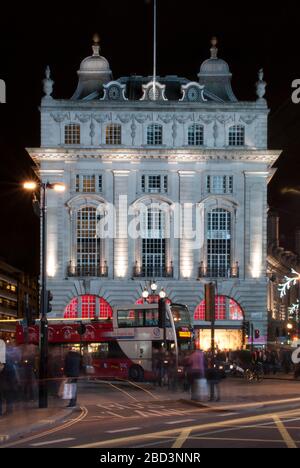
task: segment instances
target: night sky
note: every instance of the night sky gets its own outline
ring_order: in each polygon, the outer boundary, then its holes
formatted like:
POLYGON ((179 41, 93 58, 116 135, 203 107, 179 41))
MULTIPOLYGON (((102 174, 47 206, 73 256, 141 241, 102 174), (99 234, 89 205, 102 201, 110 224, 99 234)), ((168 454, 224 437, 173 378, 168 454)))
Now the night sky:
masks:
MULTIPOLYGON (((152 71, 152 2, 143 0, 98 1, 86 2, 79 7, 77 3, 61 3, 59 9, 49 2, 31 4, 26 2, 6 8, 5 13, 1 12, 0 47, 0 78, 7 82, 7 104, 0 104, 0 256, 13 264, 34 274, 38 273, 39 220, 33 213, 30 194, 24 194, 20 187, 21 181, 32 176, 32 163, 24 148, 40 146, 38 106, 42 95, 42 82, 46 65, 50 65, 52 77, 55 82, 53 96, 57 98, 70 98, 77 85, 77 71, 82 59, 90 54, 93 32, 99 32, 101 39, 101 52, 108 60, 115 78, 132 74, 149 75, 152 71)), ((158 47, 157 70, 159 75, 174 74, 196 80, 202 61, 209 57, 210 39, 215 34, 218 38, 219 56, 227 61, 233 74, 233 90, 239 100, 254 100, 258 69, 263 67, 268 84, 267 97, 271 111, 269 125, 269 148, 274 149, 284 149, 283 153, 276 165, 279 169, 269 188, 269 204, 280 212, 282 241, 287 247, 293 248, 291 232, 300 222, 299 206, 300 196, 299 166, 300 150, 300 105, 291 104, 291 82, 300 76, 300 11, 292 4, 282 1, 279 5, 269 2, 241 2, 234 4, 225 1, 220 4, 214 2, 158 0, 158 47)))

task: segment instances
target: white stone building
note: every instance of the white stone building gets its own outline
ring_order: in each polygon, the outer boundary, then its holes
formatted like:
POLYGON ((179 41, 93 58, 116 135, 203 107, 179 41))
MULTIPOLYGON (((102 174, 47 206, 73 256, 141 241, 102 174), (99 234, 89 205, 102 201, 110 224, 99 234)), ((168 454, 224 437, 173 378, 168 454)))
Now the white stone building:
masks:
POLYGON ((261 70, 256 84, 257 99, 252 102, 239 102, 231 89, 231 75, 228 64, 217 56, 216 42, 212 42, 211 57, 202 63, 196 82, 173 75, 154 78, 134 75, 113 80, 108 61, 100 55, 98 42, 93 44, 93 55, 83 60, 80 66, 78 87, 71 99, 53 99, 52 94, 53 82, 47 69, 41 106, 41 147, 27 150, 37 165, 42 182, 63 182, 67 188, 62 195, 48 189, 47 271, 49 288, 54 295, 52 316, 58 317, 105 316, 110 306, 137 301, 146 285, 154 278, 172 301, 187 304, 194 319, 194 326, 200 330, 201 346, 208 347, 208 324, 204 320, 203 310, 204 282, 217 281, 217 323, 216 342, 220 347, 233 348, 241 345, 241 331, 243 320, 251 321, 260 332, 259 342, 263 343, 267 334, 267 287, 266 266, 267 244, 267 185, 274 172, 271 168, 280 152, 267 149, 267 129, 268 107, 264 97, 266 84, 261 70), (95 226, 110 210, 110 204, 116 207, 113 230, 106 239, 95 226), (143 210, 140 235, 136 240, 129 235, 126 224, 143 210), (178 205, 185 208, 184 217, 179 217, 178 205), (192 238, 191 229, 196 232, 196 241, 192 238))

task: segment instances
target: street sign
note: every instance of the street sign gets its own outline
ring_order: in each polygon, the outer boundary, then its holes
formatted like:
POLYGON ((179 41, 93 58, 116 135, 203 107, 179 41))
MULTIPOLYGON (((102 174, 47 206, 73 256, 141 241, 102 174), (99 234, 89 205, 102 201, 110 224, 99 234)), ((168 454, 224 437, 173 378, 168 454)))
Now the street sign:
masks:
POLYGON ((5 364, 6 362, 6 345, 4 341, 0 339, 0 362, 1 364, 5 364))

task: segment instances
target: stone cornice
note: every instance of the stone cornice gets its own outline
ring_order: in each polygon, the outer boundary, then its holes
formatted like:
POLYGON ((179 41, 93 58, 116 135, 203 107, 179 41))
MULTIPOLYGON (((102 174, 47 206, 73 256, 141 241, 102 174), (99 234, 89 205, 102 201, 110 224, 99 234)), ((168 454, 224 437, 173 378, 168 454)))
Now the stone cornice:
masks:
POLYGON ((235 161, 259 163, 264 163, 272 166, 282 152, 277 150, 227 149, 214 149, 160 148, 155 149, 151 148, 108 148, 85 148, 59 148, 27 148, 27 151, 35 163, 38 164, 42 161, 74 161, 86 159, 97 160, 105 162, 113 162, 117 161, 132 162, 146 160, 152 160, 172 162, 193 162, 197 163, 213 161, 235 161))

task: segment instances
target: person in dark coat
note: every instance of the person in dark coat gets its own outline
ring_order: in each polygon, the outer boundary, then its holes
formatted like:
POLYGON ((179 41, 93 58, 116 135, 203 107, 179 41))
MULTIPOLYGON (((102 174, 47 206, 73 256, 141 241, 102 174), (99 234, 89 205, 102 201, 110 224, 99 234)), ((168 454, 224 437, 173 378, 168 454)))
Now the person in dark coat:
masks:
POLYGON ((208 365, 206 373, 206 377, 210 388, 210 396, 209 401, 220 401, 220 388, 221 374, 218 368, 213 366, 213 362, 210 358, 208 361, 208 365))
POLYGON ((76 406, 77 400, 77 383, 81 368, 81 355, 76 351, 72 350, 67 353, 65 358, 64 373, 68 379, 68 383, 75 384, 75 390, 73 395, 69 402, 68 407, 72 407, 76 406))
POLYGON ((6 402, 6 414, 11 414, 13 410, 13 406, 15 401, 16 395, 17 380, 16 373, 13 361, 7 357, 5 364, 1 365, 0 382, 0 415, 3 414, 3 403, 6 402))

